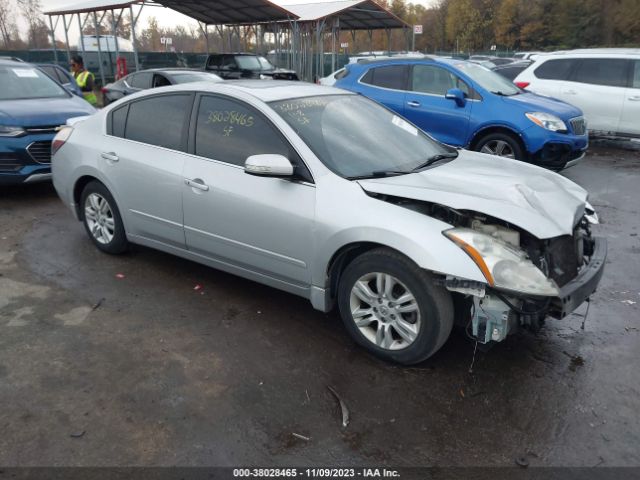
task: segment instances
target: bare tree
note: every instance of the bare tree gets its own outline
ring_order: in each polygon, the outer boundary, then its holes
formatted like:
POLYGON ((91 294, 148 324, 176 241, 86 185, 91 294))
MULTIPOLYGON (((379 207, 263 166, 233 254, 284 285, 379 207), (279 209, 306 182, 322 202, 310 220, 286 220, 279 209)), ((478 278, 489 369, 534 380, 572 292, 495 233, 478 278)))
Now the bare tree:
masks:
POLYGON ((10 18, 12 14, 13 6, 10 0, 0 0, 0 35, 3 41, 4 48, 9 48, 11 41, 11 35, 9 18, 10 18))
POLYGON ((18 7, 28 26, 28 34, 29 44, 34 47, 39 47, 41 42, 43 33, 47 28, 45 23, 42 17, 41 4, 40 0, 17 0, 18 7))

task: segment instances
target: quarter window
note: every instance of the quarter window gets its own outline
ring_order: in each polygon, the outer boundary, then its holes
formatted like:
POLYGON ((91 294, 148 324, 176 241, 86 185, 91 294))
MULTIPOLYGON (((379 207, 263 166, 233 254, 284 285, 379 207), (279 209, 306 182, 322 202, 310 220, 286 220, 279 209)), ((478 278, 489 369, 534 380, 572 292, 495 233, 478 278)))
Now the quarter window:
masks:
POLYGON ((573 59, 555 59, 542 63, 534 72, 535 76, 540 79, 559 80, 567 80, 574 65, 576 64, 577 60, 573 59))
POLYGON ((403 65, 393 65, 391 66, 378 67, 372 69, 363 77, 362 82, 368 84, 384 88, 400 90, 406 90, 406 83, 408 67, 403 65))
POLYGON ((460 88, 468 97, 470 91, 466 83, 450 72, 442 68, 430 65, 416 65, 413 67, 412 80, 412 90, 416 92, 444 96, 448 90, 455 88, 460 88))
POLYGON ((187 121, 191 103, 191 95, 160 95, 129 103, 129 111, 126 122, 125 135, 127 139, 176 150, 183 150, 182 134, 187 121))
POLYGON ((624 87, 628 85, 627 81, 628 75, 629 60, 623 59, 597 59, 582 59, 573 77, 573 81, 582 83, 607 86, 624 87))
POLYGON ((196 155, 240 166, 244 166, 246 160, 250 155, 265 154, 280 154, 290 158, 290 147, 266 120, 257 112, 244 104, 218 97, 207 96, 202 98, 198 112, 195 137, 195 151, 196 155))
POLYGON ((128 104, 113 111, 111 115, 112 121, 111 135, 119 137, 124 137, 125 131, 126 122, 129 106, 128 104))

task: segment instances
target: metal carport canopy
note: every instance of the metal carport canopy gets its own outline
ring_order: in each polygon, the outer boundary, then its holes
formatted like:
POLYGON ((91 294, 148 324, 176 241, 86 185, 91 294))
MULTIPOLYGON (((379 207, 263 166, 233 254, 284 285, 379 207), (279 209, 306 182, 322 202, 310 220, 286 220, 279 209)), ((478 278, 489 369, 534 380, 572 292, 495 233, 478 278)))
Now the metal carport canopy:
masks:
POLYGON ((334 2, 287 5, 286 8, 293 14, 298 17, 297 22, 309 22, 322 20, 337 19, 342 30, 366 30, 410 27, 410 25, 382 6, 371 0, 344 0, 334 2))
POLYGON ((60 15, 82 13, 97 12, 127 8, 133 5, 146 3, 142 0, 127 1, 89 0, 85 0, 85 1, 74 4, 65 5, 44 11, 44 14, 51 16, 60 15))
POLYGON ((297 18, 291 12, 267 0, 157 0, 158 3, 208 25, 248 25, 260 23, 286 20, 297 18))

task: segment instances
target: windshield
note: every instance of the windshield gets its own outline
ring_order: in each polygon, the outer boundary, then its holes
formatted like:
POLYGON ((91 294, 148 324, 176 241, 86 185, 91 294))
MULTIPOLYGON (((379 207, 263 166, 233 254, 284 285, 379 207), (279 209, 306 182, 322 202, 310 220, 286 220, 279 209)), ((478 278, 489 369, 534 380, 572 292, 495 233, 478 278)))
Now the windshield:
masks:
POLYGON ((248 56, 239 56, 235 57, 238 67, 243 70, 262 70, 261 64, 256 56, 246 55, 248 56))
POLYGON ((265 57, 260 56, 259 58, 258 56, 258 60, 262 68, 262 70, 271 70, 275 69, 274 65, 269 62, 265 57))
POLYGON ((0 100, 13 100, 43 98, 55 98, 68 97, 69 95, 66 90, 44 73, 36 69, 27 67, 7 66, 0 66, 0 100))
POLYGON ((193 82, 204 81, 216 81, 221 79, 218 76, 206 73, 196 72, 190 73, 173 73, 172 76, 175 84, 180 84, 193 82))
POLYGON ((455 150, 439 143, 402 118, 376 103, 363 97, 355 95, 330 95, 287 100, 269 103, 272 107, 298 134, 325 165, 332 171, 345 178, 373 176, 382 176, 380 172, 389 172, 390 175, 408 173, 424 164, 429 160, 440 155, 454 154, 455 150))
POLYGON ((459 63, 454 66, 467 75, 482 87, 492 93, 508 96, 520 94, 521 90, 511 82, 498 74, 480 65, 468 62, 463 63, 459 63))

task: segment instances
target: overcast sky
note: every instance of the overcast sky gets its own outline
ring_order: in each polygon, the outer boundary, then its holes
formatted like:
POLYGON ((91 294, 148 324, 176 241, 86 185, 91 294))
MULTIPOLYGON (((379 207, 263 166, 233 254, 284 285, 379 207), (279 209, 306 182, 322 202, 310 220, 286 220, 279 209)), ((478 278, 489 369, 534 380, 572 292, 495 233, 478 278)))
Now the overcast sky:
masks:
MULTIPOLYGON (((155 16, 161 27, 172 27, 181 24, 195 23, 194 20, 167 8, 159 7, 152 7, 146 6, 143 10, 141 17, 141 23, 138 29, 142 29, 146 28, 147 20, 150 16, 155 16)), ((80 0, 40 0, 44 11, 70 5, 76 5, 83 2, 80 0)), ((276 0, 273 2, 282 5, 287 5, 307 3, 322 3, 335 0, 317 0, 313 1, 303 0, 276 0)), ((70 30, 70 43, 76 44, 78 39, 78 30, 75 26, 78 21, 74 19, 73 23, 74 27, 70 30)), ((60 40, 64 41, 64 31, 62 25, 62 21, 60 21, 56 33, 56 37, 60 40)), ((420 4, 428 6, 437 0, 412 0, 411 3, 420 4)), ((22 24, 22 30, 26 30, 24 24, 22 24)))

